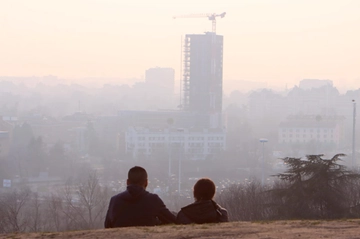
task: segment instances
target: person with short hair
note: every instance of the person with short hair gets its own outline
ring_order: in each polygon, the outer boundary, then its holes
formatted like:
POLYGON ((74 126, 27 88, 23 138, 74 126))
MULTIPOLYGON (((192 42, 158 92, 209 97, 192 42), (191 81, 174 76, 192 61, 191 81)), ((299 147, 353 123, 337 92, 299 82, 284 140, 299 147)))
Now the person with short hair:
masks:
POLYGON ((200 224, 205 223, 228 222, 228 214, 226 209, 222 207, 213 200, 215 194, 216 188, 214 182, 208 178, 200 178, 195 184, 193 189, 193 193, 195 202, 184 207, 180 211, 177 215, 177 222, 181 224, 188 224, 195 223, 200 224))
POLYGON ((105 228, 107 228, 137 226, 154 226, 158 224, 176 223, 176 216, 170 212, 158 195, 145 191, 148 184, 148 176, 146 170, 140 166, 135 166, 128 171, 127 190, 114 196, 113 196, 110 201, 104 224, 105 228))

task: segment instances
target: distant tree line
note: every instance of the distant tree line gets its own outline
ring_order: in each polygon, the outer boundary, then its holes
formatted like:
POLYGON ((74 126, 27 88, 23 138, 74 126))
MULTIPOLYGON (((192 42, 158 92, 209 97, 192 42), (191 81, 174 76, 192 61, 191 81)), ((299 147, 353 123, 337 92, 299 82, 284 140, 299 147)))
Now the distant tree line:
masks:
MULTIPOLYGON (((342 154, 338 154, 330 159, 324 159, 322 155, 308 155, 306 159, 296 158, 283 158, 284 163, 289 167, 284 173, 274 175, 277 179, 273 185, 263 185, 254 179, 242 184, 234 184, 217 194, 216 202, 228 209, 231 221, 278 220, 307 219, 327 219, 360 218, 360 173, 349 170, 339 162, 342 154)), ((61 190, 46 197, 42 197, 26 188, 5 192, 0 195, 0 233, 81 230, 102 228, 109 200, 114 193, 107 188, 101 186, 97 173, 93 171, 80 181, 69 180, 61 190)), ((177 208, 181 207, 183 200, 178 196, 172 194, 163 196, 165 200, 170 199, 173 203, 176 202, 177 208)))

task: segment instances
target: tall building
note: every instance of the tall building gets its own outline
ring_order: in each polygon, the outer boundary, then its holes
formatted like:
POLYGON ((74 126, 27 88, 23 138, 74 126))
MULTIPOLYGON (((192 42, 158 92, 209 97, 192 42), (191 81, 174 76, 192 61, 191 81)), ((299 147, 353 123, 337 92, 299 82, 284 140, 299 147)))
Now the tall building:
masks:
POLYGON ((222 107, 222 92, 223 70, 223 37, 212 32, 207 32, 204 34, 189 34, 185 36, 184 44, 183 65, 183 100, 184 110, 189 111, 210 114, 208 115, 215 114, 221 115, 222 107))
MULTIPOLYGON (((185 36, 183 48, 182 111, 123 111, 119 112, 119 116, 127 126, 126 130, 119 135, 119 151, 124 150, 124 152, 134 158, 150 157, 155 158, 169 154, 169 152, 180 155, 186 159, 201 160, 219 157, 220 153, 226 149, 226 133, 221 121, 222 109, 222 87, 223 65, 223 36, 219 36, 212 32, 208 32, 204 34, 189 34, 185 36)), ((146 71, 146 85, 161 86, 166 84, 166 77, 159 77, 174 74, 165 68, 153 68, 146 71)))

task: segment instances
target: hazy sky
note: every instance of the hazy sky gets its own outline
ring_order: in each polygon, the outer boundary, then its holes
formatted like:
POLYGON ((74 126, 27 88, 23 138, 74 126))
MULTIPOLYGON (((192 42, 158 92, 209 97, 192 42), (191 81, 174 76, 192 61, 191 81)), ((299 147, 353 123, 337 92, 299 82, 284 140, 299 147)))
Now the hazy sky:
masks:
POLYGON ((176 15, 198 13, 227 12, 226 17, 217 21, 217 33, 224 36, 224 79, 225 83, 235 80, 266 81, 269 86, 291 86, 304 78, 332 79, 338 87, 360 87, 360 0, 209 0, 205 1, 187 0, 176 1, 171 0, 0 0, 0 76, 40 76, 52 74, 64 78, 99 77, 142 77, 147 68, 158 66, 174 68, 179 79, 181 36, 187 33, 201 33, 211 30, 211 22, 205 18, 172 19, 176 15))

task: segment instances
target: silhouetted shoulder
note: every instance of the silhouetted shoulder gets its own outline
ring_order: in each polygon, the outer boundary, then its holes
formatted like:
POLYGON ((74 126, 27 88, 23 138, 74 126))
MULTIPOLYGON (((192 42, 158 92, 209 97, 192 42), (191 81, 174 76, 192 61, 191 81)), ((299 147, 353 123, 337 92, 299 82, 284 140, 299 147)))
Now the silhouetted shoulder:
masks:
POLYGON ((227 210, 219 206, 218 204, 211 200, 201 201, 195 202, 184 207, 180 211, 177 216, 177 222, 181 224, 185 224, 196 223, 200 224, 204 223, 227 222, 228 220, 228 215, 227 210))

